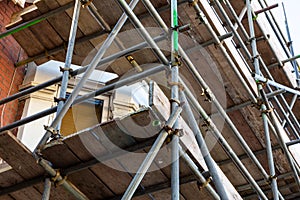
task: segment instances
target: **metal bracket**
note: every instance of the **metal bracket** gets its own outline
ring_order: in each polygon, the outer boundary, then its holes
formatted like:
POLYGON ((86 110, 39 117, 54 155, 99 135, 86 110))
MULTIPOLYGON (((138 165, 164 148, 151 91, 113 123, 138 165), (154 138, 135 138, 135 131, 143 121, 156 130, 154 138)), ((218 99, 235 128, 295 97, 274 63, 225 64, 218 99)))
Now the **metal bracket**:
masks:
POLYGON ((261 113, 267 114, 273 111, 275 109, 273 108, 270 109, 261 111, 261 113))
POLYGON ((176 86, 174 85, 178 86, 179 90, 183 91, 184 90, 184 86, 179 82, 174 82, 168 81, 168 85, 171 86, 176 86))
POLYGON ((173 128, 167 125, 166 124, 163 128, 170 136, 174 130, 173 128))
POLYGON ((93 0, 80 0, 81 3, 83 7, 84 8, 92 3, 93 0))
POLYGON ((56 172, 55 176, 54 176, 50 179, 54 184, 55 187, 62 185, 66 180, 67 178, 67 176, 65 176, 60 180, 58 182, 58 178, 61 177, 62 177, 59 170, 56 170, 56 172))
POLYGON ((260 57, 260 54, 257 54, 257 55, 250 58, 250 60, 253 64, 254 62, 254 60, 260 57))
POLYGON ((72 73, 73 71, 73 69, 71 68, 61 67, 60 65, 59 69, 60 67, 60 72, 70 71, 68 72, 72 73))
POLYGON ((204 89, 202 87, 202 91, 201 96, 205 96, 205 101, 211 102, 212 98, 210 94, 210 92, 208 88, 204 89))
POLYGON ((197 181, 197 185, 199 189, 200 190, 201 190, 209 185, 209 184, 212 180, 212 178, 210 177, 207 179, 206 180, 204 183, 199 183, 201 182, 197 181))
POLYGON ((266 181, 268 184, 271 184, 272 180, 273 179, 277 180, 277 176, 275 174, 274 176, 270 175, 266 181))
POLYGON ((196 5, 198 2, 198 0, 193 0, 195 1, 189 2, 189 6, 191 6, 191 7, 196 5))
POLYGON ((170 103, 174 103, 173 102, 177 103, 178 106, 181 106, 181 104, 179 100, 177 99, 175 99, 171 98, 170 100, 169 98, 170 103))
POLYGON ((175 60, 171 62, 170 61, 171 67, 177 66, 180 67, 182 66, 181 57, 181 56, 176 53, 174 54, 174 58, 175 60))
POLYGON ((55 103, 59 103, 61 101, 65 102, 66 100, 66 98, 60 98, 54 97, 54 101, 55 103))
POLYGON ((51 135, 57 135, 58 133, 58 131, 52 127, 50 126, 44 125, 44 129, 47 131, 51 133, 51 135))
POLYGON ((179 32, 179 30, 181 26, 178 25, 174 27, 171 27, 171 30, 175 31, 174 30, 178 32, 179 32))

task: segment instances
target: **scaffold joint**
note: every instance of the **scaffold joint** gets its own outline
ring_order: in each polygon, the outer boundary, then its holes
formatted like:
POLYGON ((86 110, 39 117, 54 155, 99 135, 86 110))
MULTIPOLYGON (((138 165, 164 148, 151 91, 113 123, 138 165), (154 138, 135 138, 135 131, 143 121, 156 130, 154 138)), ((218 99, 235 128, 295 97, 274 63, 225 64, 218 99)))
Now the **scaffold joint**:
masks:
POLYGON ((205 96, 205 101, 211 102, 212 98, 210 94, 210 92, 208 88, 204 89, 203 87, 202 90, 201 96, 205 96))
POLYGON ((176 53, 174 53, 174 60, 170 63, 171 65, 171 67, 175 67, 176 66, 180 67, 182 64, 181 60, 181 56, 176 53))
POLYGON ((59 103, 61 101, 65 102, 66 100, 66 98, 60 98, 54 97, 54 101, 55 103, 59 103))
POLYGON ((170 99, 169 100, 170 103, 175 103, 179 106, 181 106, 181 104, 179 100, 177 99, 172 98, 170 99))
POLYGON ((44 125, 44 128, 46 131, 51 133, 51 135, 57 135, 58 133, 58 131, 54 128, 50 126, 44 125))
POLYGON ((277 180, 277 176, 275 175, 270 175, 267 180, 266 182, 269 184, 271 184, 271 183, 273 179, 277 180))
POLYGON ((191 7, 196 5, 198 2, 198 0, 190 0, 189 2, 189 6, 191 6, 191 7))
POLYGON ((181 26, 178 25, 174 27, 171 27, 171 30, 179 32, 179 30, 181 26))
POLYGON ((275 109, 273 108, 269 108, 271 109, 262 110, 261 113, 266 114, 267 114, 273 111, 275 109))
POLYGON ((174 82, 168 81, 168 85, 171 86, 176 86, 174 85, 178 86, 179 90, 183 91, 184 90, 184 86, 179 82, 174 82))
POLYGON ((260 57, 260 54, 258 54, 252 57, 250 58, 252 59, 250 59, 253 64, 254 62, 254 60, 260 57))
POLYGON ((60 72, 70 71, 68 72, 72 73, 73 71, 73 69, 68 67, 61 67, 60 65, 60 72))
POLYGON ((208 186, 212 179, 211 178, 210 176, 207 180, 206 178, 206 181, 202 183, 201 184, 198 180, 197 183, 197 185, 199 189, 200 190, 201 190, 208 186))
POLYGON ((173 134, 171 133, 174 132, 174 129, 171 127, 167 125, 166 124, 163 128, 169 135, 173 134))
POLYGON ((80 0, 81 3, 83 7, 84 8, 92 3, 93 0, 80 0))

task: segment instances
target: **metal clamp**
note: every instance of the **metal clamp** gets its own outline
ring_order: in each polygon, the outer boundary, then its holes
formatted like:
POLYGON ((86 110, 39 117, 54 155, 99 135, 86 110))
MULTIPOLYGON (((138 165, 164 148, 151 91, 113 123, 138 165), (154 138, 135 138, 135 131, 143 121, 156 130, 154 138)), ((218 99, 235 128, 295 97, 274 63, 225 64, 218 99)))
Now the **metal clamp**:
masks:
POLYGON ((198 1, 199 0, 193 0, 195 1, 189 2, 189 6, 193 6, 197 5, 198 1))
POLYGON ((266 181, 268 184, 272 184, 271 183, 273 179, 277 180, 277 176, 275 175, 272 176, 271 174, 266 181))
POLYGON ((166 144, 169 144, 172 140, 174 135, 179 136, 177 137, 181 137, 185 134, 183 134, 183 130, 181 129, 174 129, 176 130, 172 129, 173 130, 167 133, 169 134, 166 139, 166 144))
POLYGON ((275 108, 271 108, 269 109, 268 109, 261 111, 261 113, 266 114, 267 114, 273 111, 274 109, 275 108))
POLYGON ((59 103, 61 101, 65 102, 66 100, 66 98, 60 98, 54 97, 54 101, 55 103, 59 103))
POLYGON ((171 86, 176 86, 174 85, 178 86, 179 90, 183 91, 184 90, 184 86, 179 82, 174 82, 168 81, 168 85, 171 86))
POLYGON ((181 106, 181 104, 179 100, 177 99, 172 98, 168 100, 170 101, 168 102, 173 103, 177 103, 178 106, 181 106))
POLYGON ((250 43, 254 40, 256 40, 256 37, 250 37, 248 40, 249 44, 250 43))
POLYGON ((59 181, 54 182, 55 187, 62 185, 67 179, 67 176, 65 176, 59 181))
POLYGON ((166 124, 163 128, 169 135, 173 134, 171 133, 174 132, 174 129, 171 127, 167 125, 166 124))
POLYGON ((201 96, 205 96, 205 101, 211 102, 212 98, 210 94, 210 92, 208 88, 204 89, 202 87, 202 91, 201 96))
POLYGON ((253 64, 254 62, 254 60, 260 57, 260 54, 257 54, 257 55, 250 58, 250 60, 253 64))
POLYGON ((73 71, 73 69, 71 68, 65 67, 61 67, 60 65, 59 69, 60 67, 60 72, 70 71, 68 72, 72 73, 73 71))
POLYGON ((52 127, 50 126, 44 125, 44 128, 46 131, 51 133, 51 135, 57 135, 58 133, 58 131, 52 127))
POLYGON ((62 185, 66 180, 67 178, 67 176, 64 176, 61 180, 57 180, 61 177, 62 177, 59 170, 56 170, 56 172, 55 176, 54 176, 50 179, 54 184, 55 187, 62 185))
POLYGON ((57 181, 60 176, 60 171, 58 170, 56 170, 56 172, 55 176, 51 177, 51 181, 55 183, 56 181, 57 183, 57 181))
POLYGON ((260 109, 262 104, 264 103, 262 99, 261 98, 257 98, 257 102, 256 103, 252 102, 252 107, 257 107, 255 108, 260 109))
POLYGON ((176 53, 174 53, 174 61, 173 61, 169 64, 171 64, 171 67, 177 66, 180 67, 182 66, 181 57, 181 56, 176 53))
POLYGON ((200 190, 201 190, 209 185, 209 184, 212 180, 212 179, 210 176, 207 180, 206 178, 206 181, 202 183, 201 184, 198 180, 197 183, 197 185, 199 189, 200 190))
POLYGON ((92 3, 93 0, 80 0, 81 3, 83 7, 84 8, 92 3))

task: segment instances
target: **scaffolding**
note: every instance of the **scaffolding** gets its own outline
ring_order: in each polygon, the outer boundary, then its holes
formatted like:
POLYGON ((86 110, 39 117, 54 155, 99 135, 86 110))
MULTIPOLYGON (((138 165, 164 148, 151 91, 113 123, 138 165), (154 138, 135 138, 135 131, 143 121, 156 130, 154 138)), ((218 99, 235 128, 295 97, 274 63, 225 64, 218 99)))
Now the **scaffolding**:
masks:
MULTIPOLYGON (((237 186, 236 190, 249 189, 254 193, 242 194, 248 198, 271 199, 289 199, 300 195, 300 171, 299 164, 288 148, 299 143, 300 124, 293 110, 299 95, 298 85, 287 85, 277 82, 270 70, 276 67, 283 68, 284 64, 291 63, 294 68, 295 77, 291 78, 298 84, 299 73, 295 60, 299 57, 290 54, 280 31, 269 10, 277 6, 268 6, 265 0, 257 0, 262 10, 255 11, 250 0, 245 1, 244 7, 239 15, 229 0, 213 1, 191 0, 180 2, 170 0, 170 28, 166 23, 158 11, 149 0, 141 0, 143 5, 165 34, 153 38, 133 10, 140 0, 132 0, 129 5, 125 0, 116 0, 123 12, 112 30, 101 16, 92 1, 80 0, 75 0, 75 4, 69 3, 18 26, 0 35, 1 38, 25 29, 69 8, 74 7, 65 61, 65 65, 61 69, 62 75, 39 85, 28 88, 1 100, 0 105, 4 104, 45 88, 57 83, 61 83, 58 105, 0 128, 1 134, 6 134, 10 130, 51 114, 57 113, 51 125, 45 127, 45 134, 33 152, 33 156, 37 162, 49 175, 45 177, 39 177, 0 189, 0 195, 4 195, 38 183, 44 180, 44 191, 42 195, 43 200, 49 200, 52 182, 63 187, 78 199, 89 199, 89 194, 85 194, 64 177, 69 174, 91 167, 99 163, 99 159, 93 159, 71 167, 59 170, 43 157, 43 151, 48 144, 61 140, 60 129, 62 120, 70 107, 83 101, 139 80, 145 79, 151 75, 162 71, 171 76, 169 83, 171 88, 169 117, 151 145, 147 155, 135 174, 122 197, 115 198, 130 199, 139 194, 138 188, 160 149, 168 137, 171 141, 171 191, 169 195, 174 200, 181 199, 180 188, 181 183, 179 158, 183 160, 193 173, 201 188, 205 188, 212 199, 234 199, 228 188, 222 181, 222 176, 204 138, 203 126, 212 133, 229 158, 225 163, 230 159, 249 184, 237 186), (203 46, 214 46, 222 55, 239 81, 249 100, 227 109, 223 107, 219 101, 215 92, 209 86, 189 56, 179 42, 179 32, 186 30, 185 24, 179 25, 179 5, 187 5, 193 8, 194 13, 187 13, 196 18, 197 22, 204 26, 212 39, 204 43, 203 46), (160 62, 156 67, 143 70, 136 61, 134 66, 140 70, 137 74, 110 83, 95 91, 85 95, 79 96, 81 90, 91 74, 99 66, 121 57, 126 56, 149 45, 160 62), (251 150, 251 141, 247 141, 241 131, 231 119, 230 112, 244 108, 250 105, 254 106, 250 109, 261 111, 261 125, 264 131, 263 138, 265 150, 261 150, 267 154, 267 164, 262 164, 258 158, 259 153, 251 150), (179 70, 180 66, 185 66, 195 78, 196 82, 202 89, 204 98, 216 108, 218 115, 222 117, 245 153, 244 155, 238 155, 218 126, 212 119, 213 113, 208 113, 199 100, 199 96, 193 92, 179 70), (88 65, 73 71, 71 66, 75 43, 90 40, 104 33, 109 33, 104 42, 88 65), (127 19, 139 32, 144 42, 105 57, 106 51, 117 38, 127 19), (208 169, 208 173, 201 172, 199 165, 186 149, 181 147, 180 140, 181 125, 180 118, 188 122, 208 169), (86 38, 76 39, 76 33, 81 9, 88 9, 93 17, 104 27, 104 31, 91 35, 86 38), (256 20, 259 15, 265 15, 284 51, 288 59, 281 60, 269 39, 268 35, 256 20), (281 148, 291 170, 288 174, 277 175, 274 151, 281 148), (258 50, 257 44, 261 38, 269 46, 270 50, 275 56, 276 62, 268 66, 258 50), (295 191, 293 195, 285 193, 285 185, 279 184, 278 180, 286 176, 293 177, 291 185, 295 191), (226 27, 224 35, 218 35, 208 7, 226 27), (66 95, 69 78, 84 74, 67 99, 66 95), (168 38, 171 42, 171 53, 170 58, 160 49, 157 43, 168 38), (241 161, 242 157, 249 159, 264 180, 257 180, 256 175, 241 161), (244 62, 240 64, 233 60, 228 43, 237 47, 239 55, 244 62), (195 112, 200 115, 202 121, 200 127, 195 112), (287 101, 286 94, 293 94, 291 102, 287 101), (263 33, 260 37, 256 36, 257 29, 263 33), (244 65, 248 71, 244 72, 239 65, 244 65), (250 81, 256 84, 256 88, 251 87, 250 81), (247 23, 242 21, 247 14, 247 23), (286 142, 285 136, 289 136, 290 141, 286 142), (274 146, 274 138, 279 145, 274 146), (251 74, 247 79, 245 73, 251 74)), ((15 64, 17 67, 43 57, 41 54, 15 64)), ((149 194, 161 189, 153 189, 148 192, 144 189, 141 194, 149 194)), ((59 51, 62 47, 58 47, 47 53, 53 54, 59 51)), ((141 148, 132 146, 131 151, 141 148)), ((150 89, 153 82, 149 81, 150 89)), ((114 158, 117 154, 109 155, 114 158)), ((130 61, 135 61, 131 56, 130 61)))

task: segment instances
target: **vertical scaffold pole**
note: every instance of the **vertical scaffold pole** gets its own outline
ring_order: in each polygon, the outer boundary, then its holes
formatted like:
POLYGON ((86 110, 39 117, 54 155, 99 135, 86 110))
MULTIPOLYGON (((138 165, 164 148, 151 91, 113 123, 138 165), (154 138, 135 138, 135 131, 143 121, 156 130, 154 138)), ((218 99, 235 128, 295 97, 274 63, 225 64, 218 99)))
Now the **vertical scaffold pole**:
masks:
MULTIPOLYGON (((269 102, 265 102, 261 104, 261 110, 264 129, 265 135, 265 139, 267 152, 268 162, 270 174, 270 178, 273 195, 274 200, 278 200, 279 199, 278 188, 276 178, 275 170, 274 161, 272 153, 272 147, 269 130, 267 113, 268 111, 266 105, 264 104, 269 102)), ((248 19, 250 35, 251 46, 252 50, 253 61, 255 70, 255 74, 261 74, 259 67, 258 51, 257 50, 255 35, 253 20, 252 15, 252 9, 251 5, 250 0, 246 0, 248 19)), ((267 98, 263 89, 263 87, 260 81, 255 81, 257 82, 258 90, 261 96, 261 98, 267 101, 267 98)))
MULTIPOLYGON (((142 180, 153 161, 159 151, 165 140, 170 133, 169 131, 165 131, 168 129, 163 129, 159 134, 159 135, 149 151, 146 157, 139 168, 127 189, 126 190, 122 198, 122 200, 127 200, 131 199, 134 193, 142 180)), ((171 127, 172 127, 179 116, 183 108, 179 107, 171 114, 171 115, 168 121, 167 122, 165 127, 171 130, 170 126, 171 127)))
MULTIPOLYGON (((172 30, 171 35, 171 87, 171 112, 178 108, 180 103, 179 99, 178 86, 179 60, 178 49, 178 25, 177 4, 177 0, 171 0, 171 26, 172 30)), ((180 200, 179 183, 179 147, 178 149, 179 141, 178 133, 179 127, 178 120, 175 121, 174 128, 175 130, 173 136, 172 134, 171 153, 172 164, 171 167, 171 194, 172 192, 171 199, 174 200, 180 200)))
MULTIPOLYGON (((75 41, 76 37, 78 22, 81 6, 80 0, 76 0, 73 13, 72 21, 69 38, 65 62, 64 66, 61 70, 63 74, 62 79, 58 101, 57 113, 58 115, 61 111, 63 107, 65 101, 68 84, 71 67, 72 58, 75 45, 75 41)), ((55 128, 57 130, 59 130, 61 126, 61 120, 60 120, 55 128)), ((59 134, 56 135, 59 136, 59 134)))

